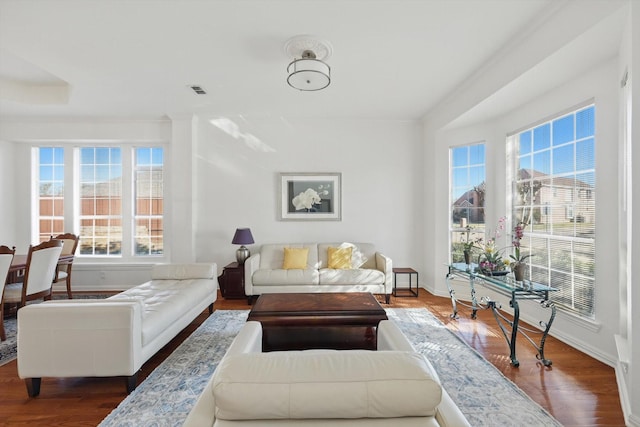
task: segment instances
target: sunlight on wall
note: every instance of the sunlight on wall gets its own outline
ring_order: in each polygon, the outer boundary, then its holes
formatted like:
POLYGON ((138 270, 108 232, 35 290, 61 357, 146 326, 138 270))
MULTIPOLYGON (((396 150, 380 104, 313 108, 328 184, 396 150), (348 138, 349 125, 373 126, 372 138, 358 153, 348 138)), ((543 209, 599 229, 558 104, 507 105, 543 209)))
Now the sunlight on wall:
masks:
POLYGON ((242 133, 237 123, 230 119, 225 117, 215 119, 211 119, 209 122, 214 126, 226 133, 235 139, 244 140, 244 142, 250 149, 261 152, 273 152, 277 151, 254 135, 249 133, 242 133))

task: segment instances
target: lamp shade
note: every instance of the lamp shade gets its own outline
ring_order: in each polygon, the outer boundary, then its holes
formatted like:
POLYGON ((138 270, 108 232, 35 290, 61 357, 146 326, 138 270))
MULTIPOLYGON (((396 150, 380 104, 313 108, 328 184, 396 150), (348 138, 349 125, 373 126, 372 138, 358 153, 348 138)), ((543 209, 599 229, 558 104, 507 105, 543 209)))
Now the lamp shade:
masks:
POLYGON ((250 230, 250 228, 237 228, 231 244, 240 244, 238 245, 252 244, 254 243, 254 239, 250 230))
POLYGON ((287 81, 290 86, 301 91, 315 91, 323 89, 329 86, 331 80, 330 75, 330 67, 325 63, 320 60, 313 58, 304 58, 295 60, 289 64, 287 70, 289 74, 287 81))

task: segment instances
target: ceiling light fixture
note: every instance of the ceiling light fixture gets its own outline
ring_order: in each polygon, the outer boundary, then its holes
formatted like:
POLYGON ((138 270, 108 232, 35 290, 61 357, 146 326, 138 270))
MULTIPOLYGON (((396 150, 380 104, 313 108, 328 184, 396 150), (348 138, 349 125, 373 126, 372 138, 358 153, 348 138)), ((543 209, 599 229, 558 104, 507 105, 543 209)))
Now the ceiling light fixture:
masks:
POLYGON ((288 77, 287 82, 290 86, 301 91, 317 91, 326 88, 331 83, 331 70, 329 65, 324 62, 331 54, 332 50, 331 46, 328 42, 319 40, 311 36, 297 36, 288 40, 285 45, 285 51, 289 57, 294 59, 287 67, 288 77))

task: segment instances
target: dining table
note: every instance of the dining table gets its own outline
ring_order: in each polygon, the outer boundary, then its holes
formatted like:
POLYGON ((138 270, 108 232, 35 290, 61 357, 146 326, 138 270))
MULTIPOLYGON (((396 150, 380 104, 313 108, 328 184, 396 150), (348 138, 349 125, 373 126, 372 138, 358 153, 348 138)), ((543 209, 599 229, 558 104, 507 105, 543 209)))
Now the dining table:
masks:
MULTIPOLYGON (((19 281, 19 278, 23 276, 26 270, 27 265, 28 255, 26 254, 16 254, 14 256, 8 272, 7 283, 15 283, 19 281)), ((60 255, 58 262, 58 265, 62 265, 67 264, 73 262, 74 256, 73 254, 67 254, 65 255, 60 255)))

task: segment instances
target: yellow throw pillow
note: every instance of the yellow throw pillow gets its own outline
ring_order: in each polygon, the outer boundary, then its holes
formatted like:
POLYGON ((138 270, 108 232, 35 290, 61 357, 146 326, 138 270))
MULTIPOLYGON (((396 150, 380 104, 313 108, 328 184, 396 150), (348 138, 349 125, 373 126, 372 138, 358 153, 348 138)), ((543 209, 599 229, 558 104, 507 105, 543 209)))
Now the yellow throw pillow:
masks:
POLYGON ((352 253, 352 247, 328 247, 328 268, 333 269, 351 269, 352 267, 351 263, 352 253))
POLYGON ((306 269, 307 265, 308 251, 310 250, 307 248, 284 248, 284 254, 283 269, 306 269))

